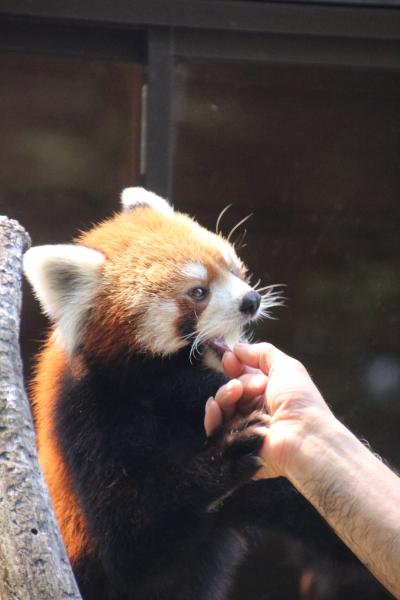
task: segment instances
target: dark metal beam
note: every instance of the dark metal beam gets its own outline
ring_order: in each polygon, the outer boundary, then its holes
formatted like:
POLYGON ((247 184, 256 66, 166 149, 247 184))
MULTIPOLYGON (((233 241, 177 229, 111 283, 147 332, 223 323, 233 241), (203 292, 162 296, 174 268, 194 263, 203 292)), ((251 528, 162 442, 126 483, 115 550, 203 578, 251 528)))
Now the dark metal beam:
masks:
POLYGON ((346 6, 334 4, 319 5, 315 4, 282 2, 251 2, 224 0, 112 0, 57 0, 0 0, 0 14, 17 17, 27 17, 77 22, 111 24, 126 26, 148 25, 157 26, 256 32, 303 34, 344 37, 356 37, 376 39, 400 38, 400 11, 394 7, 382 8, 368 6, 346 6))
POLYGON ((187 58, 196 58, 210 60, 250 61, 254 63, 272 63, 277 64, 343 66, 396 69, 400 69, 400 40, 369 40, 328 37, 289 35, 242 33, 225 32, 221 34, 216 32, 182 29, 176 32, 175 39, 175 55, 187 58))
POLYGON ((4 52, 55 55, 71 58, 77 58, 102 59, 145 63, 146 37, 145 31, 137 29, 133 30, 119 29, 113 27, 82 25, 74 25, 62 23, 33 22, 11 19, 1 19, 0 24, 0 51, 4 52))

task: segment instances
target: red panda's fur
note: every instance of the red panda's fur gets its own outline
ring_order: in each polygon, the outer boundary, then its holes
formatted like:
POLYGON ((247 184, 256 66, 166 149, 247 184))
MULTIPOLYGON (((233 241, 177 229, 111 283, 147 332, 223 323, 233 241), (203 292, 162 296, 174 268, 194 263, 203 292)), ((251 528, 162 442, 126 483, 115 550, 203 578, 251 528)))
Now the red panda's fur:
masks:
MULTIPOLYGON (((224 269, 224 261, 219 249, 212 246, 213 235, 199 227, 195 221, 183 214, 177 214, 172 222, 148 207, 139 207, 130 213, 118 214, 78 237, 75 242, 98 251, 115 264, 107 289, 99 293, 87 329, 84 346, 87 353, 108 358, 117 357, 128 349, 132 352, 141 351, 140 341, 131 336, 137 327, 131 321, 141 322, 140 308, 141 300, 137 301, 138 309, 135 314, 134 301, 128 316, 124 293, 130 294, 129 283, 133 279, 141 282, 141 295, 146 299, 146 285, 157 295, 177 294, 175 289, 168 289, 172 280, 183 279, 180 270, 184 263, 191 260, 200 262, 205 265, 211 278, 216 277, 219 269, 224 269), (155 232, 157 242, 149 253, 149 240, 155 232), (136 254, 126 256, 134 239, 136 254), (193 244, 193 231, 200 233, 201 240, 193 244), (113 294, 110 304, 109 293, 113 294)), ((30 387, 36 422, 39 459, 50 490, 57 517, 71 562, 91 547, 84 516, 79 507, 79 502, 72 488, 67 468, 64 463, 54 431, 54 406, 57 400, 63 375, 68 367, 72 368, 77 378, 83 375, 84 367, 79 357, 69 358, 54 336, 50 336, 38 357, 36 373, 30 387)), ((238 267, 244 271, 244 267, 238 261, 238 267)))
MULTIPOLYGON (((233 254, 228 243, 200 227, 194 220, 184 214, 176 213, 173 219, 167 219, 155 211, 140 207, 129 213, 124 213, 116 216, 78 238, 77 243, 101 251, 114 266, 107 273, 107 286, 98 296, 86 334, 85 345, 88 351, 108 356, 116 356, 126 349, 125 345, 128 341, 130 350, 134 352, 142 350, 142 341, 131 334, 140 327, 143 314, 142 305, 148 302, 148 292, 158 297, 175 298, 178 290, 183 294, 186 281, 181 272, 183 265, 189 261, 200 262, 206 267, 210 279, 216 278, 227 267, 219 247, 215 243, 216 239, 233 254), (127 296, 132 296, 132 284, 135 280, 140 282, 140 289, 135 289, 136 297, 127 305, 127 296), (117 338, 114 334, 116 329, 121 333, 117 338), (122 340, 125 347, 119 346, 122 340)), ((238 271, 244 276, 245 271, 244 266, 236 258, 238 271)), ((199 312, 204 307, 197 307, 199 312)))
MULTIPOLYGON (((55 427, 57 406, 64 377, 70 374, 78 381, 86 375, 86 366, 82 355, 105 361, 124 359, 127 354, 152 354, 151 348, 144 348, 142 337, 137 334, 141 327, 145 327, 143 305, 149 302, 149 297, 177 299, 182 316, 194 309, 184 297, 187 279, 181 272, 187 262, 201 263, 207 271, 207 283, 222 277, 227 269, 235 270, 236 276, 244 279, 246 270, 227 241, 201 227, 187 215, 175 213, 171 219, 145 205, 138 205, 134 210, 115 215, 76 238, 75 243, 99 252, 106 258, 102 271, 103 283, 97 291, 95 300, 86 316, 85 335, 78 351, 69 356, 54 329, 37 358, 36 372, 30 387, 36 426, 39 458, 52 498, 56 514, 70 560, 74 564, 92 551, 92 545, 85 515, 80 505, 80 500, 74 488, 55 427)), ((196 317, 200 315, 207 305, 207 301, 196 304, 196 317)), ((178 319, 174 333, 177 340, 180 336, 178 319)))
POLYGON ((61 531, 85 600, 223 600, 227 594, 236 568, 244 554, 249 525, 261 519, 269 526, 282 522, 293 498, 298 504, 298 496, 281 482, 249 483, 261 464, 257 452, 263 441, 258 428, 264 417, 258 413, 223 426, 209 441, 204 435, 203 420, 205 403, 226 380, 213 344, 214 338, 228 336, 230 344, 239 339, 243 325, 269 305, 246 281, 245 268, 225 238, 207 231, 186 215, 174 213, 166 202, 142 190, 125 193, 125 207, 134 209, 117 215, 81 235, 74 246, 39 247, 26 253, 25 269, 45 310, 55 325, 37 361, 37 370, 31 388, 40 463, 50 490, 61 531))
MULTIPOLYGON (((79 557, 89 551, 90 547, 85 518, 79 506, 79 501, 72 487, 69 473, 64 461, 54 429, 54 412, 63 376, 67 367, 67 358, 64 351, 50 337, 37 360, 36 373, 30 387, 32 403, 35 417, 36 435, 39 461, 49 488, 58 523, 60 527, 69 557, 72 563, 79 557)), ((80 369, 76 360, 76 368, 80 369)))

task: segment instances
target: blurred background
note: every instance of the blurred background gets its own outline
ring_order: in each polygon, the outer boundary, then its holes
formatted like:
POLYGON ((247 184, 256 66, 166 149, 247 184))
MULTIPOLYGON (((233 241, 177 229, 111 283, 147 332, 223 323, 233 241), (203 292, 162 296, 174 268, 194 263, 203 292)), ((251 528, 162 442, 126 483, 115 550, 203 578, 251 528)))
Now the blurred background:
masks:
MULTIPOLYGON (((263 284, 285 284, 286 306, 273 311, 275 319, 260 323, 255 338, 270 341, 304 362, 337 416, 395 467, 400 469, 400 164, 400 13, 393 2, 271 3, 209 0, 120 2, 114 9, 105 2, 83 2, 69 10, 44 0, 27 10, 25 2, 2 0, 0 10, 0 212, 21 221, 36 244, 70 241, 80 231, 118 210, 120 191, 126 186, 140 184, 171 199, 177 209, 188 212, 213 230, 220 210, 232 203, 221 223, 225 233, 250 212, 254 215, 238 232, 248 231, 240 255, 263 284)), ((294 540, 271 534, 250 555, 235 583, 232 600, 269 600, 381 599, 390 597, 364 570, 326 561, 294 540)), ((27 287, 24 299, 21 341, 27 378, 32 368, 32 358, 47 327, 27 287)))

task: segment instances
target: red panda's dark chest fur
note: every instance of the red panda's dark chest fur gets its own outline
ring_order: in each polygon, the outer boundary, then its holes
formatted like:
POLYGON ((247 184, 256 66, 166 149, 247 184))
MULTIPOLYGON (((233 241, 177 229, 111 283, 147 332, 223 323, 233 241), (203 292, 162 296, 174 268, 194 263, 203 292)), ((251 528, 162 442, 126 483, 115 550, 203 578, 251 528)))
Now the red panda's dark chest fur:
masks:
POLYGON ((330 553, 341 555, 342 549, 315 512, 285 480, 248 483, 258 467, 257 451, 260 440, 244 435, 229 445, 223 439, 232 432, 223 429, 210 440, 206 439, 202 424, 205 402, 225 380, 225 376, 190 363, 186 349, 172 357, 151 359, 139 355, 121 363, 105 364, 87 361, 84 375, 77 377, 67 372, 62 383, 55 414, 55 431, 86 521, 91 548, 76 559, 73 566, 84 600, 225 600, 228 596, 236 570, 246 555, 247 543, 258 528, 286 531, 305 539, 322 534, 322 543, 330 553))
POLYGON ((84 374, 76 379, 70 371, 65 374, 56 408, 56 434, 87 523, 91 549, 76 561, 74 566, 84 599, 122 599, 217 598, 229 587, 232 570, 243 556, 243 540, 229 523, 220 518, 220 512, 209 508, 235 484, 224 470, 223 461, 215 449, 210 451, 202 424, 205 402, 226 380, 225 376, 190 363, 186 349, 173 357, 149 359, 139 355, 123 362, 105 365, 87 360, 84 374))

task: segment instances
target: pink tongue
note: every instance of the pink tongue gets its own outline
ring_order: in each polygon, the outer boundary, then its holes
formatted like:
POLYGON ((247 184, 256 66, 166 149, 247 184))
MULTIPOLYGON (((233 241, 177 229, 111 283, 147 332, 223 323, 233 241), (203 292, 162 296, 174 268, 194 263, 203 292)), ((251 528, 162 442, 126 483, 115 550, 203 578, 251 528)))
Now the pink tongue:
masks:
POLYGON ((229 351, 230 349, 226 343, 223 337, 219 337, 211 340, 210 340, 209 344, 216 352, 222 356, 223 355, 225 351, 229 351))

